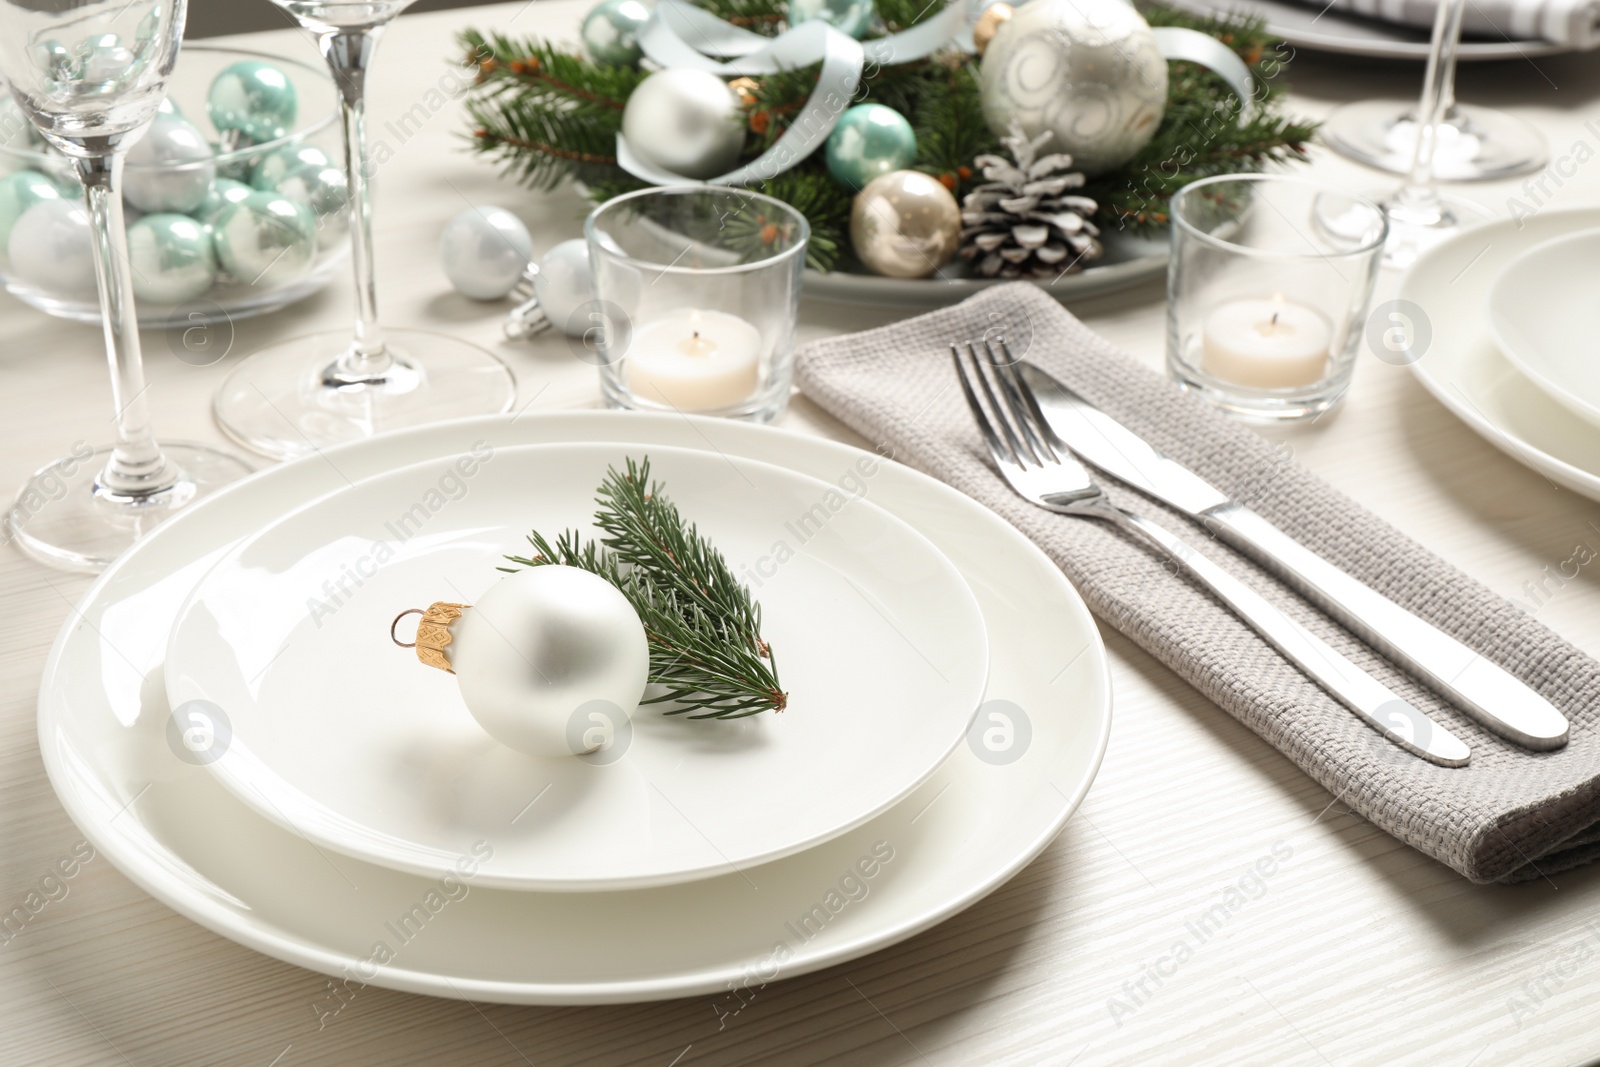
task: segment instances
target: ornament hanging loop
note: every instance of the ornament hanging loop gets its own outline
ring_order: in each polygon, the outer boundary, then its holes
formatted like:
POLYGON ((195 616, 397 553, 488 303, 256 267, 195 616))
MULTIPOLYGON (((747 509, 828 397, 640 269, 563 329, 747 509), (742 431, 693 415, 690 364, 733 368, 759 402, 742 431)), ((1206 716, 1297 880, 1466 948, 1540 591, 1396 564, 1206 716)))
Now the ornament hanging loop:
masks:
POLYGON ((405 611, 396 616, 391 625, 390 638, 396 646, 403 648, 416 648, 416 642, 403 642, 399 640, 396 631, 399 622, 409 615, 415 614, 419 616, 425 615, 424 610, 412 608, 405 611))

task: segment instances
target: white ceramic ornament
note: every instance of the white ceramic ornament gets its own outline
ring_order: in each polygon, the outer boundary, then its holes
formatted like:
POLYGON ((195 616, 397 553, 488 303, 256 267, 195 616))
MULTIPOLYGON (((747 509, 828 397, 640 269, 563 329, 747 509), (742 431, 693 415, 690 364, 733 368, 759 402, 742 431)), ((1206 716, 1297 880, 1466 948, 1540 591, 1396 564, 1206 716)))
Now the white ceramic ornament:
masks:
POLYGON ((1029 140, 1048 129, 1054 137, 1040 151, 1070 153, 1076 168, 1093 177, 1126 163, 1151 140, 1164 114, 1169 73, 1150 26, 1126 0, 1032 0, 999 25, 984 52, 981 67, 981 97, 986 121, 998 135, 1009 135, 1015 123, 1029 140))
POLYGON ((702 70, 682 68, 656 71, 637 86, 626 102, 622 127, 628 146, 644 162, 689 179, 709 179, 735 169, 744 145, 745 117, 739 96, 718 76, 702 70))
POLYGON ((123 190, 127 201, 142 211, 188 213, 195 211, 203 204, 216 176, 211 147, 198 129, 181 116, 159 116, 128 153, 123 190))
POLYGON ((602 702, 612 726, 617 715, 628 716, 637 708, 648 680, 649 652, 644 628, 628 599, 604 578, 577 568, 549 564, 517 572, 497 582, 471 606, 436 604, 425 613, 417 634, 419 660, 454 671, 467 709, 491 736, 509 747, 536 756, 582 755, 600 746, 588 735, 591 725, 584 712, 602 702), (449 664, 435 661, 441 650, 449 664))
POLYGON ((440 254, 444 272, 457 291, 472 299, 486 301, 502 299, 516 286, 533 255, 532 239, 526 227, 514 214, 504 208, 488 206, 468 208, 452 218, 443 231, 440 244, 440 254))
POLYGON ((11 272, 17 280, 59 296, 92 294, 96 288, 90 221, 85 208, 79 203, 64 199, 40 200, 22 213, 12 228, 8 243, 11 272))

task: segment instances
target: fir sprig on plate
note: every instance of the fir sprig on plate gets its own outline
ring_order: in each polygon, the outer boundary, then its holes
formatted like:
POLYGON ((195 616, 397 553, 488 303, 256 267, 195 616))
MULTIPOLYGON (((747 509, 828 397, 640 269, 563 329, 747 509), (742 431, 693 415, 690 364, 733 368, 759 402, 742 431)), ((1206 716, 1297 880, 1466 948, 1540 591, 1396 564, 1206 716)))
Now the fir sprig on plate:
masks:
POLYGON ((673 703, 665 714, 701 718, 739 718, 770 710, 781 713, 787 703, 770 646, 761 635, 761 608, 734 576, 720 552, 683 517, 650 476, 649 457, 636 461, 629 457, 622 473, 611 467, 598 493, 595 524, 603 533, 598 541, 585 539, 575 530, 562 531, 553 543, 537 530, 527 537, 534 551, 527 557, 507 556, 508 561, 527 567, 556 564, 576 567, 600 575, 621 590, 640 616, 650 647, 650 681, 664 690, 643 703, 673 703))

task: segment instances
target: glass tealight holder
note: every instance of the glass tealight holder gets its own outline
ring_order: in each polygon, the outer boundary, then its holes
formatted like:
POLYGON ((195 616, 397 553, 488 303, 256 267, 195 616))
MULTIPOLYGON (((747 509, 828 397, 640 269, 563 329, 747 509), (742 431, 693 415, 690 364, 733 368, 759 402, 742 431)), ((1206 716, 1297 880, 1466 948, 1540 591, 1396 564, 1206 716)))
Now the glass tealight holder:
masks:
POLYGON ((1286 420, 1314 416, 1334 406, 1349 388, 1388 228, 1382 209, 1369 200, 1292 176, 1255 174, 1211 177, 1184 186, 1171 200, 1171 254, 1168 277, 1167 364, 1175 381, 1231 412, 1256 418, 1286 420))
POLYGON ((741 189, 697 185, 645 189, 606 201, 584 223, 594 280, 594 300, 576 310, 567 331, 583 346, 580 355, 599 365, 602 391, 608 406, 770 421, 783 411, 791 390, 796 323, 809 226, 803 215, 780 201, 741 189))

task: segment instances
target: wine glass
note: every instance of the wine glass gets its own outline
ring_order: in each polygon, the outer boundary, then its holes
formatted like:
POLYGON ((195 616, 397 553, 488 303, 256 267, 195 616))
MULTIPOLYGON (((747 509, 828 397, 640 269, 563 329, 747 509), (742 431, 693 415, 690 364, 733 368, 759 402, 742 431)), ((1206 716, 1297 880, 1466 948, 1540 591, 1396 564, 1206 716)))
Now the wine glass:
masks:
POLYGON ((214 400, 214 414, 223 431, 244 446, 276 458, 288 458, 391 429, 445 419, 507 411, 515 395, 515 383, 509 368, 491 353, 459 339, 420 330, 380 330, 377 310, 371 220, 370 175, 365 136, 365 87, 372 56, 384 28, 413 0, 273 0, 315 36, 339 90, 351 218, 352 258, 356 289, 355 331, 329 331, 280 342, 248 356, 227 376, 214 400))
MULTIPOLYGON (((1450 181, 1492 180, 1536 171, 1545 165, 1549 157, 1545 139, 1535 127, 1501 111, 1459 103, 1455 98, 1455 77, 1464 3, 1441 0, 1430 44, 1427 82, 1432 85, 1436 71, 1440 118, 1433 128, 1431 152, 1434 177, 1450 181)), ((1407 108, 1382 100, 1358 101, 1342 106, 1331 114, 1322 129, 1323 140, 1336 152, 1359 163, 1400 174, 1410 174, 1417 149, 1426 132, 1427 98, 1417 108, 1407 108)))
POLYGON ((1440 0, 1433 32, 1433 45, 1426 68, 1424 87, 1418 110, 1418 131, 1413 146, 1407 178, 1397 190, 1367 194, 1381 206, 1390 225, 1383 256, 1384 267, 1402 269, 1410 266, 1422 252, 1458 231, 1463 226, 1492 217, 1488 211, 1470 201, 1441 195, 1437 189, 1435 166, 1442 117, 1450 101, 1454 64, 1454 46, 1459 39, 1466 0, 1440 0))
POLYGON ((185 20, 185 0, 0 0, 0 70, 16 103, 48 142, 69 157, 83 186, 112 381, 115 443, 92 451, 85 446, 37 471, 22 487, 6 521, 21 548, 49 563, 81 570, 100 570, 148 530, 197 498, 250 471, 249 465, 231 455, 196 443, 156 443, 151 428, 128 256, 121 188, 125 152, 144 134, 164 99, 164 85, 175 63, 185 20))

